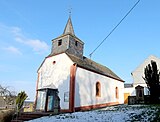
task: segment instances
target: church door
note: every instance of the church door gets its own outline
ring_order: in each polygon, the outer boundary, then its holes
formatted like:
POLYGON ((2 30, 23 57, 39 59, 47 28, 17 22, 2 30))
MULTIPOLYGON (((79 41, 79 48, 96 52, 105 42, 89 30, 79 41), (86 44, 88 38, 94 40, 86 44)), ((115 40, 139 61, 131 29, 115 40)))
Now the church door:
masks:
POLYGON ((60 107, 59 104, 60 101, 58 95, 58 89, 48 89, 47 92, 46 108, 46 111, 50 111, 55 112, 57 113, 60 107))
POLYGON ((47 111, 53 111, 54 101, 54 96, 50 95, 50 97, 49 95, 47 99, 48 99, 47 107, 47 111))
POLYGON ((45 89, 40 89, 38 90, 37 101, 36 106, 36 110, 40 111, 49 112, 47 111, 58 113, 60 109, 60 100, 58 94, 58 89, 44 88, 45 89))

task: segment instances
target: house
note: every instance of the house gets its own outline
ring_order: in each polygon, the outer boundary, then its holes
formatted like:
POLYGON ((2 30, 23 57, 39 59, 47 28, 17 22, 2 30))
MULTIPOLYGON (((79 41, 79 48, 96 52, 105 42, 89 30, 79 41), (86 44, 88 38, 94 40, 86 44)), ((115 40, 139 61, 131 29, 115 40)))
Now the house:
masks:
POLYGON ((6 96, 0 95, 0 109, 2 109, 11 108, 9 109, 15 108, 16 98, 16 96, 6 96))
POLYGON ((34 103, 35 102, 26 100, 25 102, 24 100, 23 108, 23 112, 33 112, 34 110, 34 103))
POLYGON ((88 110, 90 109, 104 107, 110 105, 124 104, 124 81, 108 68, 89 59, 83 55, 84 42, 77 37, 76 38, 70 16, 69 18, 62 35, 52 40, 52 49, 50 54, 45 58, 43 62, 40 66, 38 70, 38 75, 37 82, 35 108, 38 111, 42 111, 49 112, 47 111, 60 112, 71 112, 83 110, 88 110))
POLYGON ((133 78, 133 84, 125 84, 124 87, 125 88, 124 91, 124 95, 125 103, 128 103, 128 96, 134 96, 138 95, 136 93, 136 89, 138 86, 142 86, 141 87, 144 91, 143 90, 144 95, 148 95, 150 94, 144 79, 143 80, 144 74, 144 70, 145 68, 149 63, 150 65, 152 60, 156 62, 158 68, 160 65, 160 59, 155 56, 152 55, 150 56, 141 64, 134 70, 131 74, 133 78))

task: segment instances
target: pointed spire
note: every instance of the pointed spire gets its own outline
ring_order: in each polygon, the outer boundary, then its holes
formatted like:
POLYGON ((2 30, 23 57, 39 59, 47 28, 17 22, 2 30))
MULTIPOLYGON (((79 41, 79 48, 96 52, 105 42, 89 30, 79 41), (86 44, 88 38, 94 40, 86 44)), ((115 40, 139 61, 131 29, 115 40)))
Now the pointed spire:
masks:
POLYGON ((70 34, 75 35, 74 32, 74 30, 72 24, 72 23, 70 15, 69 18, 64 30, 63 34, 70 34))

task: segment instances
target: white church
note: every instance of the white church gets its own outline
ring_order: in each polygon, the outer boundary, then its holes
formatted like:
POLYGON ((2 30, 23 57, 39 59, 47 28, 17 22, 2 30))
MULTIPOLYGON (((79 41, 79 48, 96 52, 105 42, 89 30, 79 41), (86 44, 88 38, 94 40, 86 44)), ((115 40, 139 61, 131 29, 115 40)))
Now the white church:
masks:
POLYGON ((88 110, 107 106, 111 105, 124 104, 124 81, 108 68, 89 59, 83 55, 84 42, 77 37, 75 35, 70 16, 67 23, 62 35, 52 40, 52 49, 50 54, 45 58, 43 62, 40 66, 38 70, 38 74, 36 91, 36 95, 35 108, 37 111, 52 112, 73 112, 83 110, 88 110))

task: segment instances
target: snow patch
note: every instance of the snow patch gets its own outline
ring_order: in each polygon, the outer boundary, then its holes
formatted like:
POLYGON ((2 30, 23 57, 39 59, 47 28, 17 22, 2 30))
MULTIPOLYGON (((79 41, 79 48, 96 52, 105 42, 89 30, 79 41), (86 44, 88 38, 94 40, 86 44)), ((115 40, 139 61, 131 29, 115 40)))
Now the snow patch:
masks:
POLYGON ((139 121, 144 122, 149 121, 153 121, 154 117, 155 119, 155 114, 157 111, 156 107, 154 107, 143 105, 131 105, 133 106, 126 105, 123 105, 119 106, 114 106, 108 107, 101 109, 89 111, 83 112, 79 112, 62 114, 53 116, 44 117, 37 119, 28 121, 31 122, 51 122, 55 121, 58 122, 87 122, 85 121, 92 122, 118 122, 135 121, 139 121))

